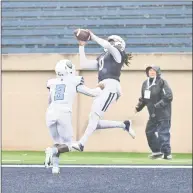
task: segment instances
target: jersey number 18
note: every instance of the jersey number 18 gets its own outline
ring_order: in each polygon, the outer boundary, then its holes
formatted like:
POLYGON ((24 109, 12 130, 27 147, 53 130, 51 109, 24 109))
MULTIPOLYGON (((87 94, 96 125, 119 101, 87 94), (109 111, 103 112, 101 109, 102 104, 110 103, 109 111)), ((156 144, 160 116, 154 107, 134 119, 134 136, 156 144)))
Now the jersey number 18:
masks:
POLYGON ((56 85, 55 92, 54 100, 56 101, 59 100, 64 100, 64 94, 66 86, 65 84, 58 84, 60 85, 56 85))

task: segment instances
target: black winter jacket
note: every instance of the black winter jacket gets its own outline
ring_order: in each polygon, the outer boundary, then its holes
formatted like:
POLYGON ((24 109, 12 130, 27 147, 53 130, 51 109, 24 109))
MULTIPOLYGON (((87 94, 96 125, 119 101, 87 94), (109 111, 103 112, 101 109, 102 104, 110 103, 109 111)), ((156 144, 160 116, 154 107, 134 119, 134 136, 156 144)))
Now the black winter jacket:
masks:
POLYGON ((144 98, 144 94, 146 89, 147 89, 147 81, 149 80, 144 81, 141 90, 141 96, 139 99, 139 101, 136 107, 136 109, 138 112, 142 110, 146 105, 149 113, 149 119, 160 121, 163 120, 170 120, 171 118, 171 103, 173 99, 173 96, 172 91, 167 82, 167 81, 161 78, 161 71, 159 67, 155 66, 150 66, 146 68, 146 73, 148 74, 149 69, 152 68, 157 72, 157 76, 156 78, 155 85, 151 86, 149 89, 150 93, 151 91, 150 99, 148 99, 144 98))

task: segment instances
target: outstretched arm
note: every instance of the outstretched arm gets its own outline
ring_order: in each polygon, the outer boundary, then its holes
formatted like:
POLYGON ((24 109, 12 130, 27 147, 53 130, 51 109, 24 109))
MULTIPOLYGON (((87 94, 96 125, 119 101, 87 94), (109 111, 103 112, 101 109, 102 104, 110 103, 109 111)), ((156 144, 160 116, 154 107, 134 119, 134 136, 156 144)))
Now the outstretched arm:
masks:
POLYGON ((86 69, 96 69, 98 68, 98 64, 97 60, 95 60, 87 59, 86 54, 85 56, 84 44, 86 43, 82 42, 79 42, 79 47, 80 63, 80 67, 86 69))
POLYGON ((111 54, 115 60, 116 62, 121 63, 121 60, 122 58, 120 53, 119 50, 109 43, 108 41, 98 37, 99 36, 94 35, 91 31, 90 33, 91 37, 91 40, 95 41, 97 43, 102 46, 102 47, 107 49, 110 54, 111 52, 111 54))
POLYGON ((77 92, 78 92, 91 97, 95 97, 99 95, 101 91, 102 90, 98 87, 94 89, 91 89, 87 87, 84 85, 81 84, 77 86, 77 92))

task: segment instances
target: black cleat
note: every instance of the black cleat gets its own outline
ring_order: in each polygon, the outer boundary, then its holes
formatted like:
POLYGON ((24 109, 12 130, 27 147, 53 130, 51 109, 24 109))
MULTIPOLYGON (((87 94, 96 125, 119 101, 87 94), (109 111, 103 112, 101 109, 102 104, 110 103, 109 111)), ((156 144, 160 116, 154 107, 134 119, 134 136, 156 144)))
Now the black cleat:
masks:
POLYGON ((133 139, 134 139, 136 135, 134 130, 132 128, 132 121, 130 120, 126 120, 125 122, 124 120, 125 127, 125 131, 127 131, 133 139))
POLYGON ((162 157, 163 159, 168 160, 172 160, 172 155, 171 154, 167 155, 165 153, 162 157))

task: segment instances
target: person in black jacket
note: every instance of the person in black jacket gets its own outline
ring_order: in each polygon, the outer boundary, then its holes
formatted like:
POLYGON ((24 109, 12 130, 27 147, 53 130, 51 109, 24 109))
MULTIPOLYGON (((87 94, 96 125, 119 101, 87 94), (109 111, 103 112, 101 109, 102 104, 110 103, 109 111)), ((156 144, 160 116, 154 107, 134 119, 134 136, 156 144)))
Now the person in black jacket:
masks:
POLYGON ((146 68, 146 72, 148 79, 144 81, 142 87, 141 92, 141 96, 137 105, 135 108, 135 112, 140 112, 146 105, 149 113, 149 119, 146 126, 146 135, 149 146, 152 152, 149 158, 155 159, 157 158, 172 159, 170 141, 171 114, 171 104, 173 97, 172 91, 167 82, 167 81, 161 78, 161 69, 157 66, 150 66, 146 68))

